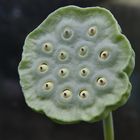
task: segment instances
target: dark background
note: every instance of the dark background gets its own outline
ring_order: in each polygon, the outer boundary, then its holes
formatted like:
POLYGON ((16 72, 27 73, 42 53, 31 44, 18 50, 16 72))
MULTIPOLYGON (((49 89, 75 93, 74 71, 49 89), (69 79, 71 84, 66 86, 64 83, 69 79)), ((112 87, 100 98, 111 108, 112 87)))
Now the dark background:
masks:
POLYGON ((140 88, 139 84, 140 76, 140 68, 139 64, 140 54, 140 5, 131 5, 114 4, 109 1, 101 0, 96 1, 96 0, 56 0, 57 1, 51 0, 0 0, 0 140, 68 140, 72 139, 74 140, 78 139, 83 140, 103 140, 102 126, 102 122, 90 124, 82 122, 78 124, 70 125, 59 125, 53 122, 43 115, 32 111, 25 103, 23 95, 21 88, 19 84, 19 79, 17 71, 17 67, 21 57, 24 40, 28 33, 32 31, 36 27, 47 17, 49 13, 53 12, 57 8, 67 5, 75 5, 83 7, 92 6, 101 6, 105 7, 110 10, 114 15, 118 21, 122 29, 123 33, 127 36, 131 43, 133 48, 136 53, 136 66, 133 74, 131 78, 133 89, 131 97, 126 105, 117 110, 113 113, 114 117, 115 134, 116 140, 136 140, 140 139, 140 92, 139 94, 140 88))

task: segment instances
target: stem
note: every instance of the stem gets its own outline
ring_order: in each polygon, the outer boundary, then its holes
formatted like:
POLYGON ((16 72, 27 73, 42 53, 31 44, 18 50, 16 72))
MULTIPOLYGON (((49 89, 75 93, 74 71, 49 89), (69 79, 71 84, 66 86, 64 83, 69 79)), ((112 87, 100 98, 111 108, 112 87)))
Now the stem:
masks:
POLYGON ((103 120, 103 125, 104 135, 104 139, 107 140, 114 140, 114 130, 113 123, 112 112, 110 112, 107 117, 103 120))

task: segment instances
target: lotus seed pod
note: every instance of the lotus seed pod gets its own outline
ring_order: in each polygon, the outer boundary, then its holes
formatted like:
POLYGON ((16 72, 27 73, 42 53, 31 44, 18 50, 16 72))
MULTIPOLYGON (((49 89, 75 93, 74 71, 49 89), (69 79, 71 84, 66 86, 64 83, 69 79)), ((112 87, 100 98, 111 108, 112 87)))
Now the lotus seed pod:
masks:
POLYGON ((73 123, 79 121, 95 122, 105 118, 108 114, 110 112, 125 104, 131 92, 131 84, 129 81, 129 77, 134 69, 135 61, 135 54, 128 40, 121 32, 120 27, 111 12, 104 8, 99 7, 83 8, 72 6, 66 6, 55 11, 51 14, 33 31, 27 36, 23 49, 22 59, 18 68, 20 78, 20 82, 27 104, 35 110, 43 112, 47 116, 60 123, 73 123))

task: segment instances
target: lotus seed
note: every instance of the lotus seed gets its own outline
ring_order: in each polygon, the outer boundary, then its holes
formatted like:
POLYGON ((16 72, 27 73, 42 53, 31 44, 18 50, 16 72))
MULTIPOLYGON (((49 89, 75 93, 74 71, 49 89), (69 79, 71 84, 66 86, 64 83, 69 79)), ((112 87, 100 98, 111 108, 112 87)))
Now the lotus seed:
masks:
POLYGON ((79 95, 81 98, 86 98, 88 95, 88 91, 86 90, 82 90, 79 95))
POLYGON ((53 48, 53 45, 52 44, 48 42, 49 43, 45 43, 43 46, 43 50, 47 53, 48 53, 52 52, 53 48))
POLYGON ((107 84, 107 80, 103 77, 97 79, 97 84, 101 86, 105 86, 103 85, 107 84))
POLYGON ((109 52, 107 51, 102 51, 100 54, 100 58, 103 59, 107 59, 109 55, 109 52))
POLYGON ((88 35, 90 36, 94 36, 96 33, 96 28, 94 27, 90 27, 88 31, 88 35))
POLYGON ((62 60, 62 61, 67 59, 68 58, 68 54, 64 51, 61 51, 59 54, 58 58, 60 59, 58 60, 62 60))
POLYGON ((72 96, 72 92, 69 90, 67 89, 62 92, 62 96, 65 98, 68 98, 72 96))
POLYGON ((64 68, 63 68, 59 70, 58 74, 59 76, 65 78, 63 77, 67 77, 69 73, 68 69, 64 68))
POLYGON ((79 52, 80 56, 85 56, 87 52, 87 48, 88 47, 85 46, 81 47, 79 52))
POLYGON ((38 70, 41 72, 45 72, 49 69, 48 68, 47 64, 44 63, 42 64, 38 67, 38 70))
POLYGON ((89 69, 85 68, 84 68, 80 70, 80 75, 83 77, 85 77, 89 75, 89 69))
POLYGON ((73 31, 69 28, 65 28, 63 33, 63 37, 66 39, 72 38, 71 37, 73 33, 73 31))
POLYGON ((52 82, 48 82, 43 85, 43 89, 45 89, 47 91, 51 91, 52 90, 54 86, 52 82))

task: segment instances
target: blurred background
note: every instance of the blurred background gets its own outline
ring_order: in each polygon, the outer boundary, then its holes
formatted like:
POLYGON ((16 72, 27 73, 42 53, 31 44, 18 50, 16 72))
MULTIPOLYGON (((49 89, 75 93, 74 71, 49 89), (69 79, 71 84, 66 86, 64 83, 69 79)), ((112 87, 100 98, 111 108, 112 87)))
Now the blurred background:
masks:
POLYGON ((23 45, 26 36, 30 32, 35 28, 52 12, 56 9, 63 6, 70 5, 75 5, 83 7, 94 6, 102 6, 110 10, 118 21, 122 29, 123 33, 127 36, 131 43, 133 48, 136 53, 136 66, 133 74, 131 79, 133 86, 132 94, 129 100, 126 105, 117 110, 113 113, 114 117, 115 134, 116 140, 136 140, 140 139, 140 93, 139 95, 140 89, 139 83, 140 77, 140 66, 138 61, 140 58, 140 0, 83 0, 0 0, 0 140, 69 140, 73 139, 74 140, 78 139, 83 140, 103 140, 102 123, 103 122, 99 122, 91 124, 80 122, 82 123, 71 125, 59 125, 53 122, 43 115, 37 113, 28 108, 25 102, 21 88, 19 84, 19 79, 17 71, 17 67, 21 57, 23 45))

